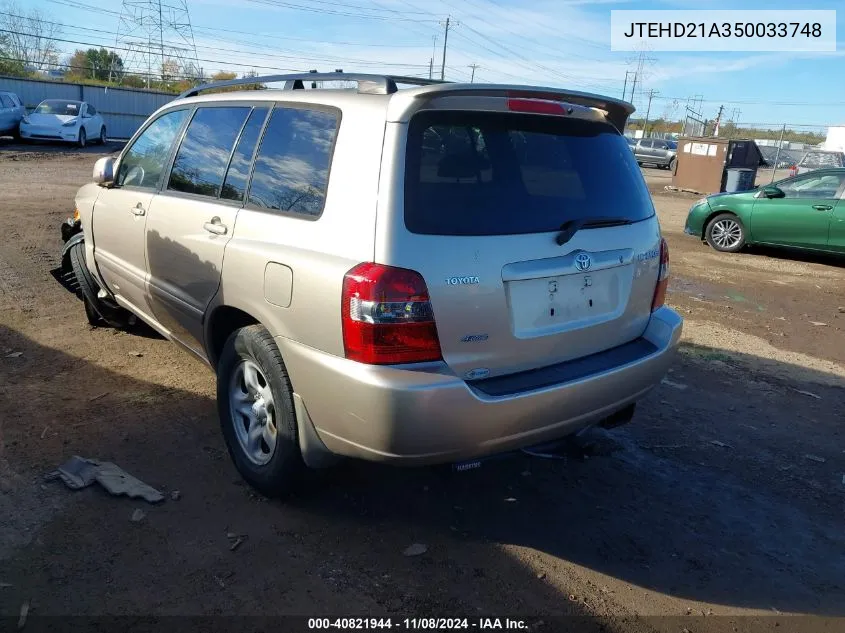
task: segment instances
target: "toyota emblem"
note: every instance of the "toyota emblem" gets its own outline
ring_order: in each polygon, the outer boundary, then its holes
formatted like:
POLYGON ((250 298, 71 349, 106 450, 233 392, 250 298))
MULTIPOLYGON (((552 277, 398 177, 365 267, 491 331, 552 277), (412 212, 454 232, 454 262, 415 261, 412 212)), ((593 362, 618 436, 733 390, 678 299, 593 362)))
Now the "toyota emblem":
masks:
POLYGON ((586 253, 579 253, 574 260, 575 265, 578 270, 583 272, 588 270, 591 268, 592 262, 590 255, 586 253))

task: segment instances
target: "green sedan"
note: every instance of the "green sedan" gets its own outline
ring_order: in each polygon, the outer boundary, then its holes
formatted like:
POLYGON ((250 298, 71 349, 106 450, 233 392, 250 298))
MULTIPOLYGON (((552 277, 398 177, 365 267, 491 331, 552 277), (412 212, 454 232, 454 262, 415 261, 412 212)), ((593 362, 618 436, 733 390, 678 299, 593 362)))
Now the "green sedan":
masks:
POLYGON ((713 194, 696 202, 689 211, 684 233, 699 237, 715 249, 724 252, 737 252, 745 246, 755 244, 845 254, 845 167, 817 170, 744 192, 713 194))

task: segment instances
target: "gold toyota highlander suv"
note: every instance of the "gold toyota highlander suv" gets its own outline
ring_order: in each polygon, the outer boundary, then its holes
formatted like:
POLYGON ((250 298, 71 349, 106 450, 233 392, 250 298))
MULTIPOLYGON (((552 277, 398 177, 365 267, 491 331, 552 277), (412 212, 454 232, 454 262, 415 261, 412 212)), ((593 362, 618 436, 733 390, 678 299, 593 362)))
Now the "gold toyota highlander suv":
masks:
POLYGON ((77 278, 89 320, 119 324, 137 316, 216 370, 219 415, 228 450, 242 476, 269 495, 290 489, 305 466, 322 467, 343 456, 408 465, 459 462, 557 439, 598 423, 613 425, 630 420, 635 402, 662 379, 678 343, 683 321, 663 302, 668 280, 668 252, 643 178, 621 132, 633 108, 629 103, 585 93, 540 87, 439 83, 403 77, 314 73, 235 80, 197 87, 153 113, 117 157, 98 160, 93 183, 83 186, 75 197, 82 231, 69 237, 64 252, 77 278), (218 87, 283 82, 284 88, 203 94, 218 87), (323 89, 315 83, 340 81, 358 88, 323 89))

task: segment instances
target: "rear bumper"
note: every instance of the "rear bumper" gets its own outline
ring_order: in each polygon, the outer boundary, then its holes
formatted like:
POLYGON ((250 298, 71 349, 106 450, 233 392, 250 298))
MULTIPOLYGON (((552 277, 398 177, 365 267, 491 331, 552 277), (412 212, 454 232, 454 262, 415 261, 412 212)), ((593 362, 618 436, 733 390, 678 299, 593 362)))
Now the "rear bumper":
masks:
POLYGON ((674 356, 682 331, 682 318, 667 306, 655 311, 643 336, 651 353, 631 361, 630 355, 616 366, 547 387, 492 397, 455 376, 443 363, 398 367, 364 365, 310 348, 280 336, 277 340, 296 392, 303 400, 320 439, 333 453, 376 461, 415 465, 451 462, 512 450, 566 436, 594 423, 638 400, 662 379, 674 356))

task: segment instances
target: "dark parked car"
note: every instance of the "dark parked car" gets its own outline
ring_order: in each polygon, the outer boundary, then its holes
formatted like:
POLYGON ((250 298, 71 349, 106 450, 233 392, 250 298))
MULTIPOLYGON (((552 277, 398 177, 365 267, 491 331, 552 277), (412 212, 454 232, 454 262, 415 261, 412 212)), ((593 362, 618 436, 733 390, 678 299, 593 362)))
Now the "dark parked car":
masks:
POLYGON ((638 164, 649 164, 664 168, 667 168, 673 171, 676 163, 677 148, 677 144, 674 140, 654 139, 639 139, 633 149, 638 164))

